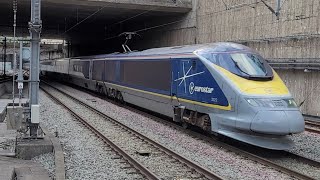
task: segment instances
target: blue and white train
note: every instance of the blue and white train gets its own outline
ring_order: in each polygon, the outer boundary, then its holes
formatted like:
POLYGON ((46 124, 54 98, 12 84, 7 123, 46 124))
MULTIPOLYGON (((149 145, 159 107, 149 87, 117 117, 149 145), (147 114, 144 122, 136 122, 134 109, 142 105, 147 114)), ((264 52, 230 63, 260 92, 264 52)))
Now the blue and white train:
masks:
POLYGON ((151 49, 139 52, 134 52, 122 54, 111 54, 63 59, 41 62, 42 73, 74 84, 141 107, 170 117, 177 122, 181 122, 184 126, 193 125, 215 134, 219 134, 254 145, 270 149, 288 149, 293 145, 288 135, 304 132, 304 120, 300 111, 284 83, 277 74, 259 54, 246 46, 232 43, 216 43, 210 44, 170 47, 151 49))

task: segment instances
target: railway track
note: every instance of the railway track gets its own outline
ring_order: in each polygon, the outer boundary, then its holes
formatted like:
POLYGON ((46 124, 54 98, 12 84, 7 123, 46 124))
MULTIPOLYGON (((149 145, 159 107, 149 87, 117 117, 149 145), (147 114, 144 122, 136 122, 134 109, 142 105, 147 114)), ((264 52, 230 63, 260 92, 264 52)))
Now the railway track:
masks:
POLYGON ((307 175, 297 170, 291 169, 286 165, 280 163, 285 160, 291 159, 290 162, 298 165, 295 167, 299 167, 301 165, 307 165, 316 169, 320 169, 320 162, 298 155, 288 151, 271 151, 276 155, 268 156, 270 152, 269 150, 265 150, 251 146, 245 148, 241 148, 242 145, 236 146, 229 143, 222 142, 218 137, 212 135, 200 133, 192 130, 186 129, 175 123, 160 118, 142 110, 138 110, 137 108, 129 106, 124 107, 142 115, 151 118, 156 121, 167 125, 185 132, 190 135, 199 140, 212 144, 219 146, 223 148, 241 155, 247 158, 273 168, 296 178, 305 180, 316 180, 317 178, 312 177, 312 174, 307 175), (299 164, 296 163, 299 162, 299 164))
POLYGON ((315 121, 310 118, 306 117, 305 118, 305 123, 306 125, 305 130, 307 130, 307 131, 315 133, 320 134, 320 119, 319 121, 315 121))
POLYGON ((110 146, 115 151, 130 164, 148 179, 166 179, 171 178, 201 179, 223 179, 218 175, 179 155, 154 141, 119 122, 87 104, 68 94, 52 86, 44 88, 42 85, 41 89, 57 102, 63 106, 75 116, 82 124, 93 132, 97 136, 110 146), (108 128, 101 129, 101 123, 104 123, 108 128), (158 165, 162 164, 162 166, 151 166, 154 162, 158 162, 158 165), (89 112, 96 115, 90 115, 90 118, 85 118, 89 112), (57 93, 61 95, 65 98, 57 98, 57 93), (87 109, 85 110, 79 111, 80 106, 87 109), (99 119, 100 123, 92 119, 99 119), (51 93, 53 89, 56 93, 51 93), (47 89, 51 88, 51 90, 47 89))
POLYGON ((241 155, 251 160, 256 161, 260 163, 273 168, 284 173, 299 179, 308 180, 314 180, 319 179, 310 174, 304 174, 304 173, 294 169, 290 169, 288 164, 295 163, 297 167, 305 165, 311 167, 316 170, 320 168, 320 162, 292 153, 288 151, 276 151, 264 150, 260 148, 256 148, 250 145, 246 147, 242 148, 242 144, 236 144, 226 143, 222 141, 217 137, 212 135, 200 133, 192 130, 186 129, 174 123, 152 115, 132 107, 128 107, 130 110, 143 115, 151 118, 158 122, 163 123, 176 129, 183 131, 197 139, 212 144, 219 146, 223 148, 241 155), (286 164, 282 164, 283 160, 291 160, 286 164), (268 154, 274 154, 273 156, 268 156, 268 154))
POLYGON ((177 124, 159 117, 151 114, 142 109, 128 105, 124 105, 113 101, 102 96, 82 88, 79 89, 94 96, 105 100, 116 105, 124 106, 127 109, 134 112, 150 118, 158 122, 174 128, 183 131, 196 139, 201 141, 219 146, 223 148, 241 155, 242 156, 270 167, 296 178, 301 179, 312 180, 319 179, 310 174, 306 174, 296 169, 290 169, 287 164, 280 163, 284 160, 290 160, 289 163, 295 163, 297 167, 306 165, 311 168, 318 169, 320 168, 320 163, 311 159, 286 151, 272 151, 272 153, 269 150, 260 153, 261 149, 256 149, 250 145, 249 148, 239 148, 242 146, 240 145, 237 147, 233 145, 220 141, 217 137, 210 135, 197 132, 187 129, 182 128, 181 126, 177 124), (272 156, 268 156, 268 154, 272 154, 272 156))

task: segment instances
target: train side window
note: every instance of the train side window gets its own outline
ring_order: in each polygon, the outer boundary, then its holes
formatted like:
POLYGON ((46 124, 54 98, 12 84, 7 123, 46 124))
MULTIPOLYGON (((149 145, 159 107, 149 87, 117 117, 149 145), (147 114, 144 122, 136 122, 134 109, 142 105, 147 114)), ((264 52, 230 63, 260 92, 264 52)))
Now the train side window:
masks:
POLYGON ((202 56, 211 62, 217 65, 218 65, 218 59, 217 61, 218 57, 218 54, 215 54, 209 53, 207 54, 203 54, 202 56))
POLYGON ((192 70, 196 70, 196 60, 193 60, 192 63, 192 70))
POLYGON ((219 54, 219 63, 220 67, 221 67, 231 72, 236 72, 237 70, 235 68, 234 64, 232 60, 228 54, 219 54))
POLYGON ((229 65, 227 61, 226 63, 227 59, 223 56, 225 55, 221 54, 219 56, 219 65, 224 68, 230 71, 229 65))
POLYGON ((216 54, 211 54, 211 58, 210 58, 212 63, 216 64, 217 66, 217 59, 218 55, 216 54))

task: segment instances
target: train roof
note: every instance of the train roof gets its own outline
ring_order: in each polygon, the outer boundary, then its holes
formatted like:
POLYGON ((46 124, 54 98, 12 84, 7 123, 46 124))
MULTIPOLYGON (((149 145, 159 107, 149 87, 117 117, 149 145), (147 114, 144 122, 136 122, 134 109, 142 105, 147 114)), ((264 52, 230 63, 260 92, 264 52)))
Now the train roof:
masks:
POLYGON ((173 54, 179 55, 183 54, 184 55, 193 55, 194 52, 200 50, 205 50, 205 51, 214 53, 215 52, 223 52, 244 51, 249 51, 253 52, 253 50, 243 45, 234 43, 224 42, 221 42, 217 43, 203 44, 189 45, 179 46, 169 47, 157 48, 149 49, 141 51, 136 51, 128 53, 118 53, 106 54, 90 56, 76 57, 78 59, 96 59, 111 58, 128 57, 149 56, 170 55, 175 55, 173 54))

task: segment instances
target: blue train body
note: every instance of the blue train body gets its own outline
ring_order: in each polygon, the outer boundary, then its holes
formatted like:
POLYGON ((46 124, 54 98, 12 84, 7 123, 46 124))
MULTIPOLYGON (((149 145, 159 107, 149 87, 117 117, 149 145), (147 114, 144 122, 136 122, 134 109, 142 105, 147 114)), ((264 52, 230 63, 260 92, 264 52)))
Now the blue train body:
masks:
POLYGON ((293 144, 287 135, 304 131, 304 122, 301 114, 285 85, 276 73, 258 53, 245 46, 231 43, 217 43, 212 44, 172 47, 153 49, 125 54, 112 54, 82 57, 42 62, 41 69, 43 73, 101 93, 106 95, 156 112, 173 118, 174 121, 187 125, 199 126, 206 131, 227 136, 244 142, 271 149, 287 149, 293 144))

